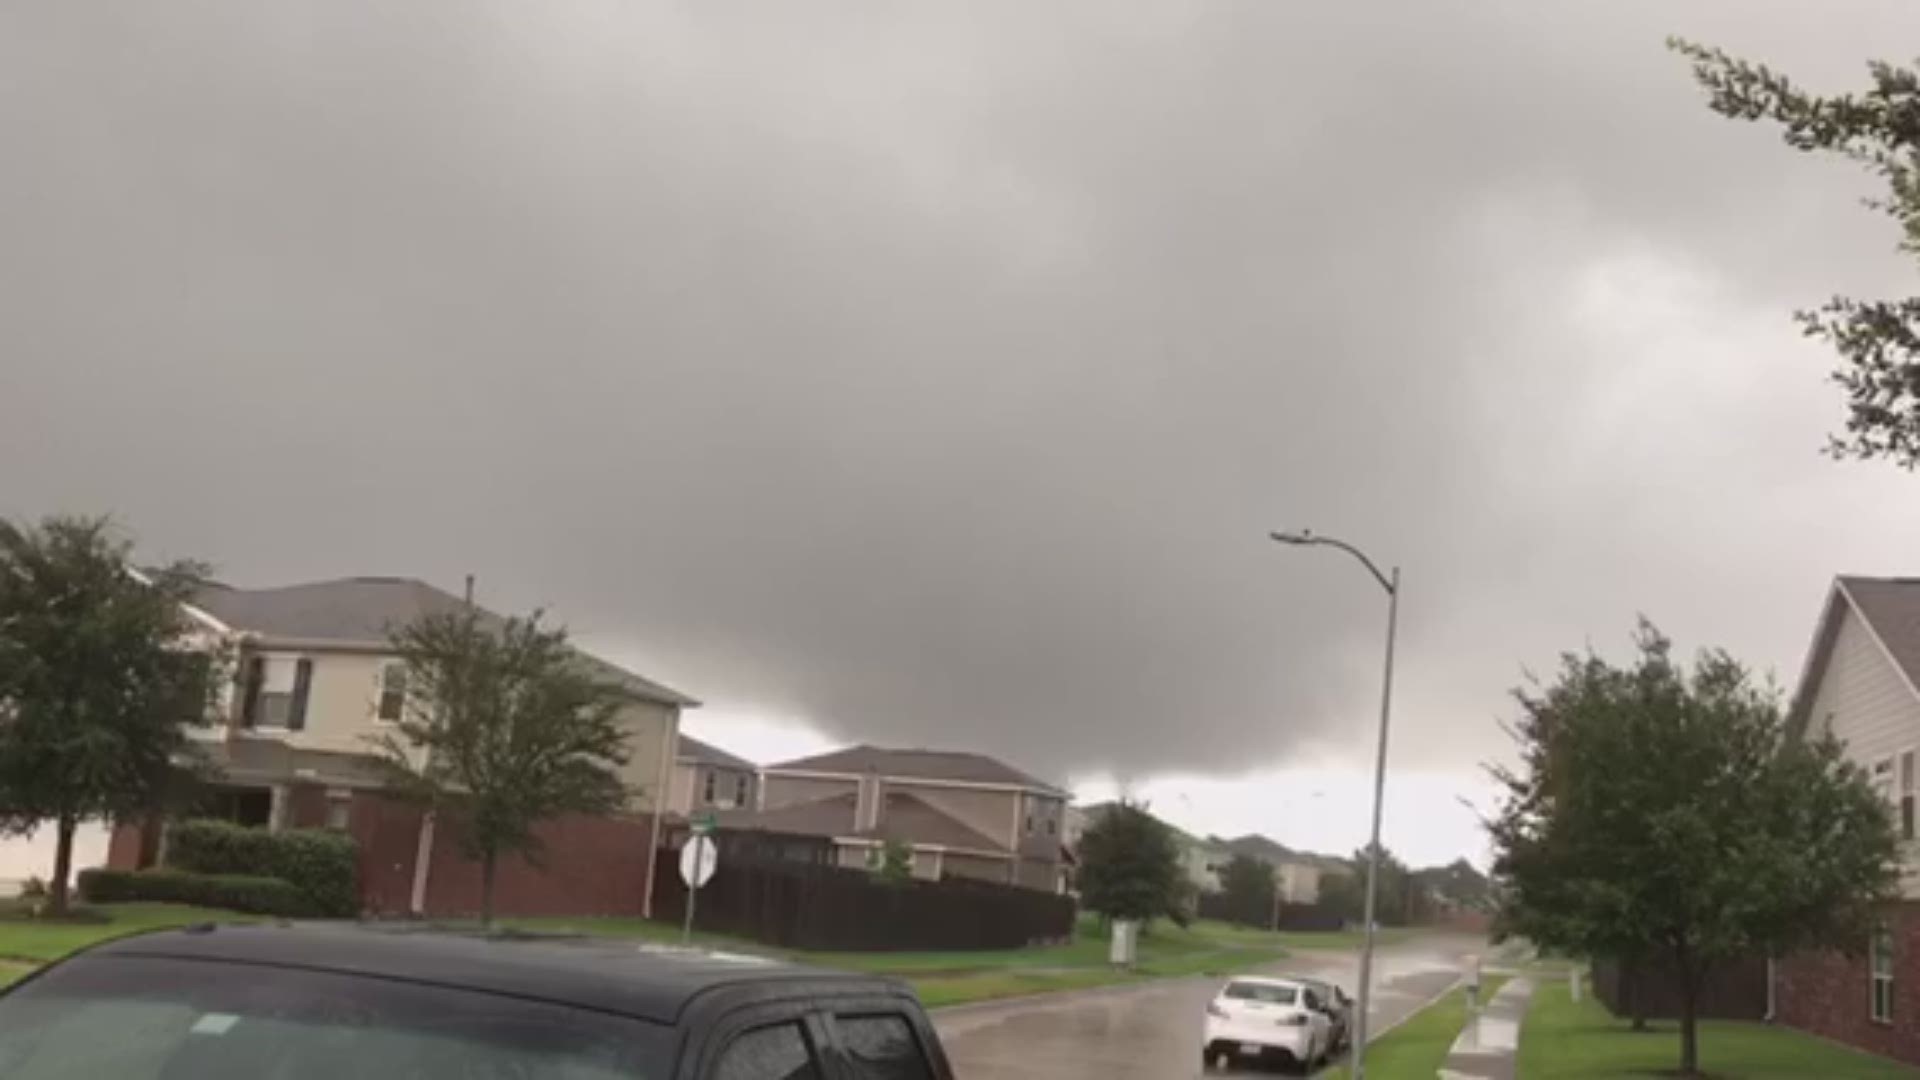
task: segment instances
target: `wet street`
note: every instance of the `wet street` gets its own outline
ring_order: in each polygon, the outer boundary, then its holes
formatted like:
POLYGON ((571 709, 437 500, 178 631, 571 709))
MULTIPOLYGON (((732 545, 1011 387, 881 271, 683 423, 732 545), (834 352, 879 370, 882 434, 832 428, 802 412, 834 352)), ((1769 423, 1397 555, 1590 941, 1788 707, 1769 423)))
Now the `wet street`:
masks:
MULTIPOLYGON (((1070 1080, 1118 1077, 1163 1080, 1204 1075, 1200 1060, 1204 1007, 1222 982, 1216 978, 1194 978, 943 1010, 935 1014, 936 1025, 960 1080, 1070 1080)), ((1467 957, 1485 948, 1481 939, 1453 936, 1427 936, 1381 947, 1376 953, 1375 990, 1370 1026, 1375 1034, 1416 1010, 1459 978, 1467 957)), ((1357 986, 1357 952, 1304 952, 1256 973, 1312 975, 1332 979, 1353 993, 1357 986)))

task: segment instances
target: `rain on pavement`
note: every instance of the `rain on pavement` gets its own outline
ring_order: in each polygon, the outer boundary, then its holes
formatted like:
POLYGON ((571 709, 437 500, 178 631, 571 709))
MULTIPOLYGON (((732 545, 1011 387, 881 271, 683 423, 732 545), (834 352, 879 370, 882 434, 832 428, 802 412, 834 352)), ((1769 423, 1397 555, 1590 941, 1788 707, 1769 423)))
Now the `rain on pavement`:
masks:
MULTIPOLYGON (((1223 980, 1216 978, 1189 978, 941 1010, 933 1017, 959 1080, 1092 1080, 1096 1078, 1159 1079, 1203 1076, 1200 1053, 1204 1008, 1223 980)), ((1448 935, 1427 935, 1378 948, 1375 964, 1375 991, 1369 1026, 1375 1033, 1407 1016, 1458 980, 1470 956, 1486 948, 1481 939, 1448 935)), ((1302 951, 1276 964, 1255 969, 1258 973, 1309 975, 1332 979, 1353 992, 1357 986, 1357 951, 1302 951)))

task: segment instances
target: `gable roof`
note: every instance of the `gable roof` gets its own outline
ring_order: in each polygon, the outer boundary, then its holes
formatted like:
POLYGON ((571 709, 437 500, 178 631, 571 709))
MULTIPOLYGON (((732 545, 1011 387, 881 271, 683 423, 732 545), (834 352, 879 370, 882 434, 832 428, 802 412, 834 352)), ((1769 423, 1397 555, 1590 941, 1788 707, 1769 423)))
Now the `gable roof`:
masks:
POLYGON ((1067 792, 988 756, 973 752, 884 748, 862 744, 769 766, 767 772, 817 772, 855 775, 869 773, 906 779, 924 779, 1018 787, 1064 797, 1067 792))
POLYGON ((1920 697, 1920 607, 1920 579, 1842 575, 1834 578, 1786 718, 1791 729, 1802 733, 1846 614, 1854 612, 1910 692, 1920 697))
POLYGON ((1230 839, 1214 838, 1216 842, 1231 852, 1277 864, 1283 861, 1299 861, 1299 855, 1291 849, 1261 834, 1248 834, 1230 839))
POLYGON ((678 738, 678 760, 744 771, 754 771, 758 767, 753 763, 695 738, 682 732, 678 738))
POLYGON ((855 835, 884 840, 1008 854, 1008 848, 910 793, 887 793, 878 825, 855 835))
POLYGON ((817 800, 762 810, 723 810, 714 814, 715 822, 719 828, 824 837, 849 835, 856 825, 857 794, 850 792, 817 800))
POLYGON ((715 816, 717 826, 727 830, 756 831, 827 838, 850 837, 903 842, 911 845, 948 847, 997 854, 1010 854, 1008 848, 908 792, 888 792, 877 826, 856 831, 857 794, 849 793, 761 811, 739 810, 718 812, 715 816))
MULTIPOLYGON (((270 644, 276 641, 363 648, 385 646, 391 631, 425 615, 459 611, 465 601, 418 579, 391 577, 352 577, 273 588, 243 589, 211 582, 198 591, 191 605, 236 631, 258 636, 270 644)), ((599 676, 617 683, 646 700, 684 707, 697 706, 696 700, 576 649, 583 662, 599 676)), ((498 615, 480 608, 484 621, 496 627, 504 622, 498 615)))
POLYGON ((1242 854, 1276 865, 1286 864, 1310 866, 1326 871, 1344 872, 1350 869, 1346 860, 1310 851, 1292 849, 1262 834, 1247 834, 1230 840, 1212 837, 1214 843, 1233 853, 1242 854))

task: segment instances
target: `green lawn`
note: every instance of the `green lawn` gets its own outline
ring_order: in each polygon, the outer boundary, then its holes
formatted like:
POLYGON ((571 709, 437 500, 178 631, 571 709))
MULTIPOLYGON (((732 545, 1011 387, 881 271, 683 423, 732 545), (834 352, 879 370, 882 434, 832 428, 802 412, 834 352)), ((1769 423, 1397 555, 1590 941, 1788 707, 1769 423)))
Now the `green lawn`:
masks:
POLYGON ((60 922, 36 919, 10 914, 0 916, 0 961, 42 962, 54 959, 96 942, 141 931, 204 922, 257 921, 254 917, 222 910, 167 904, 128 903, 89 906, 85 911, 107 915, 109 920, 100 922, 60 922))
MULTIPOLYGON (((1431 1080, 1445 1061, 1451 1047, 1469 1019, 1465 990, 1453 990, 1371 1043, 1366 1057, 1367 1075, 1375 1080, 1431 1080)), ((1488 1001, 1506 980, 1506 976, 1488 976, 1482 981, 1481 1002, 1488 1001)), ((1350 1064, 1343 1062, 1319 1075, 1319 1080, 1346 1080, 1350 1075, 1350 1064)))
MULTIPOLYGON (((1565 984, 1539 985, 1522 1029, 1518 1074, 1526 1080, 1608 1080, 1671 1073, 1679 1061, 1679 1031, 1674 1023, 1656 1023, 1651 1031, 1635 1033, 1628 1022, 1614 1019, 1590 994, 1575 1004, 1565 984)), ((1916 1071, 1890 1061, 1858 1053, 1785 1028, 1753 1023, 1706 1021, 1700 1025, 1700 1068, 1716 1080, 1764 1080, 1817 1077, 1823 1080, 1889 1080, 1916 1077, 1916 1071)))

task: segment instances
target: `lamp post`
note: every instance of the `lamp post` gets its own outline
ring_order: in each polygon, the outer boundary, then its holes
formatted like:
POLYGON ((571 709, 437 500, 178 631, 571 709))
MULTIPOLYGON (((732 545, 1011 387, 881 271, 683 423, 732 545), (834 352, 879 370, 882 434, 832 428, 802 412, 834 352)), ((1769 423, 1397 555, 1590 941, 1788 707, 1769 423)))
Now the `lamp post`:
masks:
POLYGON ((1270 533, 1274 541, 1295 546, 1326 546, 1340 549, 1358 560, 1386 592, 1389 600, 1383 681, 1363 913, 1364 921, 1352 1073, 1353 1080, 1365 1080, 1364 1059, 1367 1045, 1378 876, 1380 857, 1380 835, 1388 743, 1400 572, 1397 566, 1384 574, 1362 550, 1343 541, 1302 531, 1270 533))

